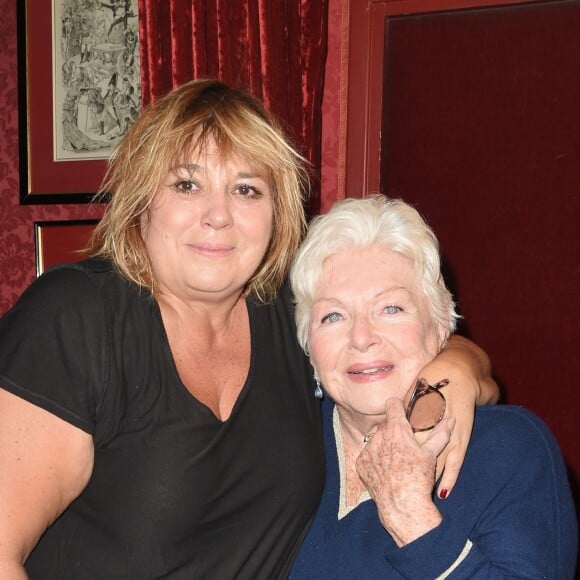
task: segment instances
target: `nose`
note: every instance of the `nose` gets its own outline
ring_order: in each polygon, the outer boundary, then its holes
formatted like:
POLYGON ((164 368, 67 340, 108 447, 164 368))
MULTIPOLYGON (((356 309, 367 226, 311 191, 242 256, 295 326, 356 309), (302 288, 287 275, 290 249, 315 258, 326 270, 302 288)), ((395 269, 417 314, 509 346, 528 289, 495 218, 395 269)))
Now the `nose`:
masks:
POLYGON ((380 336, 370 319, 366 316, 354 316, 351 329, 351 343, 352 347, 362 352, 366 352, 369 348, 381 342, 380 336))
POLYGON ((227 194, 220 192, 211 192, 206 198, 206 203, 202 215, 202 223, 206 226, 215 229, 221 229, 229 227, 233 222, 233 218, 229 201, 227 194))

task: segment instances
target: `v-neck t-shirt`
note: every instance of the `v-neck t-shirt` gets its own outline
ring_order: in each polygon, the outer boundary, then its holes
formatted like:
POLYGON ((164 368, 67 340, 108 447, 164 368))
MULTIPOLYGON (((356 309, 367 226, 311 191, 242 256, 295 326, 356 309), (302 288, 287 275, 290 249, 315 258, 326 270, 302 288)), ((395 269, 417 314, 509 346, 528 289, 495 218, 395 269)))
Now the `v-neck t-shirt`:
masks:
POLYGON ((247 300, 251 337, 251 358, 247 379, 229 417, 223 422, 186 390, 177 373, 157 303, 148 292, 127 281, 106 262, 94 259, 50 270, 29 287, 18 302, 0 321, 0 386, 92 434, 95 446, 94 470, 86 488, 40 540, 25 566, 32 580, 146 579, 246 578, 251 580, 285 578, 317 505, 323 485, 324 465, 319 402, 313 396, 312 371, 296 340, 290 293, 286 284, 273 304, 259 304, 251 295, 247 300))

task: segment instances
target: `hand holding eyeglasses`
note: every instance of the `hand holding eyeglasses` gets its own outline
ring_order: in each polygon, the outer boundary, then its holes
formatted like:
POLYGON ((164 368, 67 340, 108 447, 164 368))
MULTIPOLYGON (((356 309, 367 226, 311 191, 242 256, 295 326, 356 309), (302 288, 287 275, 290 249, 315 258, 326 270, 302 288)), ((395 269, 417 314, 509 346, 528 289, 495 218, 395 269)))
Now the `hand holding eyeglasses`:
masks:
MULTIPOLYGON (((433 429, 443 418, 446 407, 446 401, 444 395, 440 393, 439 389, 449 384, 449 379, 443 379, 430 386, 425 379, 421 377, 417 379, 406 408, 405 415, 411 426, 414 433, 426 431, 433 429)), ((364 443, 367 443, 373 438, 374 432, 369 432, 364 437, 364 443)))
MULTIPOLYGON (((422 442, 418 441, 406 418, 405 407, 401 399, 388 399, 386 406, 386 421, 380 425, 369 444, 364 447, 356 462, 357 472, 376 504, 382 524, 398 545, 402 546, 425 534, 440 523, 441 517, 437 508, 431 498, 435 477, 437 456, 448 443, 453 423, 445 422, 424 437, 422 442)), ((440 408, 437 415, 433 415, 435 419, 439 418, 440 408)))

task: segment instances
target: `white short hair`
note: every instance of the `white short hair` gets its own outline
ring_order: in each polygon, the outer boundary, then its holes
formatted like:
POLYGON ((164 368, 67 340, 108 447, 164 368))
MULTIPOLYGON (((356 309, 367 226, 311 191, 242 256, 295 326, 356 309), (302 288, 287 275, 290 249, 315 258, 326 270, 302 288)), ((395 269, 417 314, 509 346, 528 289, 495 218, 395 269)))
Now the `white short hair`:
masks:
POLYGON ((379 245, 403 255, 413 262, 420 285, 426 296, 432 318, 446 330, 446 338, 455 330, 457 315, 453 299, 442 277, 438 242, 432 230, 414 208, 401 200, 388 198, 383 195, 374 195, 361 199, 349 198, 336 202, 328 213, 316 217, 312 220, 307 234, 294 259, 290 274, 290 279, 296 303, 295 315, 299 342, 304 350, 308 353, 308 334, 312 305, 315 292, 322 278, 324 261, 329 257, 346 249, 379 245))

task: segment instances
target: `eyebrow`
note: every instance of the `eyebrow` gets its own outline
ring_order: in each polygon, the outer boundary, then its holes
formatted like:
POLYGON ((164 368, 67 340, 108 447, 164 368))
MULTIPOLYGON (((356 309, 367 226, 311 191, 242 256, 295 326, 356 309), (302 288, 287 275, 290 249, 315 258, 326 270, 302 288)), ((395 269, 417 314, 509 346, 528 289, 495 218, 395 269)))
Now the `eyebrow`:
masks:
MULTIPOLYGON (((393 286, 381 291, 374 296, 374 299, 379 299, 385 295, 397 292, 403 292, 409 296, 409 298, 413 296, 412 292, 406 287, 402 286, 393 286)), ((325 297, 323 296, 313 301, 313 305, 321 303, 328 302, 338 304, 342 304, 342 300, 335 297, 325 297)))
POLYGON ((197 171, 202 168, 202 166, 198 164, 179 164, 171 169, 172 171, 176 171, 182 169, 184 169, 193 172, 197 171))
POLYGON ((252 179, 252 178, 265 179, 260 175, 256 173, 246 172, 241 171, 236 175, 240 178, 245 178, 252 179))
MULTIPOLYGON (((195 164, 181 164, 176 166, 171 169, 172 172, 176 172, 180 170, 185 170, 191 173, 195 173, 203 169, 202 165, 193 163, 195 164)), ((265 181, 264 177, 256 173, 252 172, 244 171, 239 171, 236 176, 237 178, 246 179, 261 179, 265 181)))

